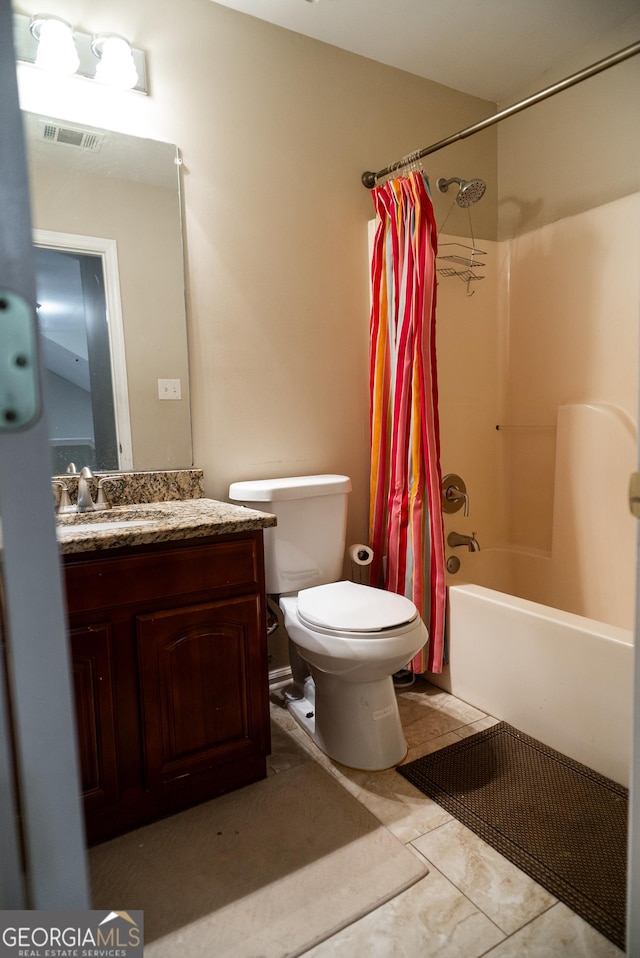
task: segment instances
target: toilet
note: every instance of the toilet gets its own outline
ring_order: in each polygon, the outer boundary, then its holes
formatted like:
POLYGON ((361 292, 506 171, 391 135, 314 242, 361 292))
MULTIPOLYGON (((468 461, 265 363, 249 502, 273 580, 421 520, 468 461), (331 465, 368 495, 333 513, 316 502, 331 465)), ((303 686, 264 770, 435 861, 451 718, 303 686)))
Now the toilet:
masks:
POLYGON ((392 677, 428 642, 428 632, 413 602, 404 596, 349 581, 341 581, 346 539, 347 503, 352 481, 343 475, 317 475, 309 476, 236 482, 229 487, 229 500, 277 516, 277 526, 264 530, 266 592, 278 596, 289 638, 293 684, 285 693, 288 709, 298 723, 327 755, 344 765, 363 770, 382 770, 402 762, 408 749, 401 725, 392 677))

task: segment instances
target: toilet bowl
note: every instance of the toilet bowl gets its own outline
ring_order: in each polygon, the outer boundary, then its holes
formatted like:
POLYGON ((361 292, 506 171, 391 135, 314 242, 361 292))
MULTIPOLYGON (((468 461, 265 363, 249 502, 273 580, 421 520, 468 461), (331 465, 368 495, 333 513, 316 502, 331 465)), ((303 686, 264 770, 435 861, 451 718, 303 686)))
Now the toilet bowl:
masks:
POLYGON ((344 560, 348 494, 352 488, 350 478, 340 475, 319 475, 232 483, 228 498, 249 507, 277 515, 277 526, 264 530, 266 591, 278 597, 290 643, 290 655, 293 685, 285 694, 288 709, 303 729, 328 756, 345 765, 362 770, 383 770, 402 761, 407 751, 391 676, 405 666, 428 641, 428 632, 413 602, 404 596, 340 579, 344 560))
POLYGON ((404 666, 427 642, 427 630, 413 603, 402 596, 347 581, 343 581, 301 591, 298 595, 280 597, 280 602, 288 634, 302 663, 308 666, 309 676, 297 667, 298 682, 288 694, 288 708, 296 720, 324 752, 341 764, 364 770, 380 770, 394 766, 405 758, 407 747, 401 725, 392 674, 404 666))

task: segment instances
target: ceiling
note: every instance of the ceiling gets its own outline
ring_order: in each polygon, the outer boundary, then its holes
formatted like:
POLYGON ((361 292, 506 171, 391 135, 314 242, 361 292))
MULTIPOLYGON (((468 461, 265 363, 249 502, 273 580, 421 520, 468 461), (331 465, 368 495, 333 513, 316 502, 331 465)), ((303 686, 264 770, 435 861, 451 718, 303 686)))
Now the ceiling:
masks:
MULTIPOLYGON (((622 25, 638 12, 638 0, 214 0, 219 4, 377 61, 422 76, 458 90, 498 103, 520 92, 548 69, 580 52, 585 45, 622 25)), ((639 36, 630 36, 618 48, 638 40, 639 36)))

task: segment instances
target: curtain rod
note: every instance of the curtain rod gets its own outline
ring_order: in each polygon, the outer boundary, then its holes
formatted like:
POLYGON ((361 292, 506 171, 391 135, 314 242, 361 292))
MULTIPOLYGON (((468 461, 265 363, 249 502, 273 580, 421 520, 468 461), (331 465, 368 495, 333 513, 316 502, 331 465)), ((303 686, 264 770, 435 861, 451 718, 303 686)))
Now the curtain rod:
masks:
POLYGON ((369 189, 375 187, 377 180, 413 162, 485 129, 516 113, 521 111, 619 63, 640 53, 640 40, 581 70, 570 76, 475 124, 401 160, 377 172, 368 171, 363 173, 361 179, 364 186, 369 189))

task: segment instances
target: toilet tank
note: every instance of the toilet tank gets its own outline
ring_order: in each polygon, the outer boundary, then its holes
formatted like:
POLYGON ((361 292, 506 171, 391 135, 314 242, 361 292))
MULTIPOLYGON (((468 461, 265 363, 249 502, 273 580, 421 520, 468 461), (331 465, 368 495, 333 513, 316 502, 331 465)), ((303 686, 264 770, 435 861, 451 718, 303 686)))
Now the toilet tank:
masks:
POLYGON ((237 482, 230 485, 229 498, 248 507, 277 515, 277 526, 264 530, 266 593, 288 593, 339 580, 342 576, 346 537, 347 499, 352 487, 351 481, 347 476, 331 474, 237 482))

